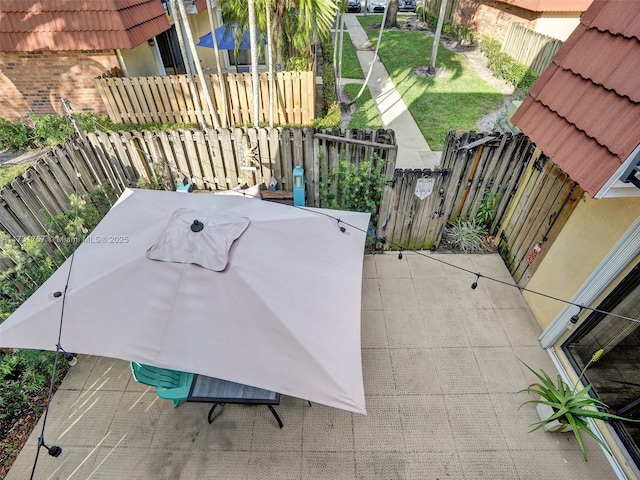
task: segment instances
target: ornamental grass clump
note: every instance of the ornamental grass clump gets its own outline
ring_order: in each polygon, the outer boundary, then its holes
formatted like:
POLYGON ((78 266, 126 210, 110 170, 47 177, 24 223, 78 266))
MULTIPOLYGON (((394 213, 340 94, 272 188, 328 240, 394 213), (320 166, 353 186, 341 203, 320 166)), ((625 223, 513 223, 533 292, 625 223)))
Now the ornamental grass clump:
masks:
POLYGON ((479 224, 474 220, 463 220, 459 219, 454 223, 450 224, 445 234, 447 240, 452 247, 458 249, 464 253, 475 253, 487 251, 486 242, 486 230, 484 226, 479 224))
POLYGON ((587 461, 587 454, 583 439, 582 432, 586 433, 597 442, 611 455, 611 451, 598 435, 592 430, 588 422, 588 418, 602 420, 639 421, 625 418, 602 411, 607 406, 602 399, 590 396, 589 392, 592 388, 591 383, 578 391, 578 386, 587 368, 598 360, 604 353, 604 349, 598 349, 582 371, 574 385, 569 385, 563 381, 560 375, 557 376, 557 384, 552 380, 548 374, 541 369, 539 373, 535 371, 524 362, 519 360, 540 380, 519 392, 529 392, 540 398, 523 402, 520 407, 530 403, 548 405, 553 409, 553 415, 532 424, 532 432, 557 420, 563 426, 556 431, 561 431, 571 428, 577 441, 585 461, 587 461))

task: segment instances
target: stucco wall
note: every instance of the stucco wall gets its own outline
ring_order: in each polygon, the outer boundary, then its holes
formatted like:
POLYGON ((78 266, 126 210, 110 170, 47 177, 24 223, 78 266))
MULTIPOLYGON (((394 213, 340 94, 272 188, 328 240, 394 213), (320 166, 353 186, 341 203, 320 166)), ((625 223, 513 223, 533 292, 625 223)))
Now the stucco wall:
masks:
MULTIPOLYGON (((210 27, 209 16, 207 12, 203 11, 196 15, 190 15, 189 19, 193 34, 195 43, 197 44, 200 37, 205 35, 210 32, 210 27)), ((201 47, 197 47, 197 53, 200 58, 202 67, 208 71, 213 72, 217 71, 214 53, 214 49, 201 47)), ((221 52, 221 61, 223 69, 225 68, 225 54, 221 52)), ((215 27, 221 26, 215 14, 214 17, 214 23, 215 27)))
POLYGON ((555 38, 562 41, 566 41, 566 40, 578 25, 580 21, 580 12, 557 12, 552 13, 545 13, 536 21, 534 30, 539 33, 555 38))
MULTIPOLYGON (((585 195, 576 208, 552 247, 527 285, 527 289, 533 290, 563 299, 569 300, 621 237, 638 217, 640 210, 640 198, 614 198, 594 200, 585 195)), ((544 330, 563 307, 562 303, 526 292, 522 292, 538 322, 544 330)))
POLYGON ((106 111, 100 96, 93 83, 93 79, 114 68, 118 68, 119 64, 114 50, 103 51, 49 51, 27 52, 0 52, 0 116, 7 119, 16 119, 31 114, 63 113, 60 97, 67 97, 75 111, 92 111, 103 115, 106 111))
POLYGON ((127 76, 131 77, 142 76, 156 76, 160 74, 158 67, 154 59, 153 49, 148 42, 144 42, 133 49, 120 50, 127 76))

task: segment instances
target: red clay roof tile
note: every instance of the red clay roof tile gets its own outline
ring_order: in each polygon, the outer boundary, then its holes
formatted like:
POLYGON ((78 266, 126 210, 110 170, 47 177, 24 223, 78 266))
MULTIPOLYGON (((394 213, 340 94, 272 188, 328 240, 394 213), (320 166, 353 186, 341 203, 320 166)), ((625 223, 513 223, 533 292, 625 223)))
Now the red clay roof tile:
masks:
POLYGON ((640 40, 640 12, 637 7, 637 1, 621 0, 606 0, 608 1, 597 0, 595 7, 591 13, 583 16, 582 21, 588 28, 596 29, 602 32, 608 32, 614 35, 622 35, 628 37, 634 37, 640 40))
POLYGON ((521 115, 517 123, 519 128, 575 181, 579 183, 583 189, 593 196, 609 178, 614 171, 621 165, 622 159, 616 156, 595 140, 587 136, 572 124, 529 97, 522 104, 527 115, 521 115), (540 143, 533 139, 541 139, 540 143))
POLYGON ((637 80, 640 75, 640 42, 637 35, 640 30, 640 2, 613 0, 606 2, 596 0, 583 16, 580 24, 557 53, 552 63, 532 88, 527 98, 511 119, 533 142, 591 195, 594 196, 640 143, 640 84, 637 80))
POLYGON ((0 8, 0 51, 79 50, 128 49, 138 45, 169 28, 169 23, 160 0, 13 0, 0 8))

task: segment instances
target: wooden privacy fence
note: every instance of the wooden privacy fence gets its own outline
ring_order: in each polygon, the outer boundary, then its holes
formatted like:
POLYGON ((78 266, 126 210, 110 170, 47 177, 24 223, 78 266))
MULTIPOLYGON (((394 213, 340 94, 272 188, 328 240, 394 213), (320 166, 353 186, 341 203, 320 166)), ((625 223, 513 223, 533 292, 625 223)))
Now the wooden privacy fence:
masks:
MULTIPOLYGON (((94 81, 105 105, 110 119, 115 123, 198 123, 197 111, 202 110, 206 125, 213 126, 213 119, 202 91, 200 82, 194 76, 197 98, 192 95, 187 74, 166 76, 138 77, 118 77, 98 78, 94 81)), ((273 123, 278 125, 291 124, 308 125, 315 116, 315 72, 277 72, 275 76, 274 115, 273 123)), ((253 124, 253 87, 250 73, 229 73, 222 75, 208 73, 205 77, 221 127, 253 124), (220 81, 224 81, 226 100, 221 96, 220 81), (225 103, 229 118, 225 119, 222 107, 225 103)), ((268 73, 260 73, 260 103, 259 122, 268 124, 270 117, 268 73)))
MULTIPOLYGON (((448 0, 445 11, 444 20, 455 24, 454 14, 460 10, 460 0, 448 0)), ((424 0, 424 6, 425 12, 439 17, 441 6, 443 0, 424 0)))
MULTIPOLYGON (((295 165, 304 166, 308 206, 319 206, 319 189, 327 171, 326 162, 332 163, 344 159, 356 162, 373 158, 395 165, 396 146, 393 131, 383 130, 316 131, 309 129, 266 129, 237 128, 230 130, 187 130, 160 132, 102 132, 86 134, 86 140, 69 141, 40 158, 24 173, 0 189, 0 228, 18 240, 28 237, 41 237, 49 234, 41 213, 52 217, 70 208, 69 199, 70 194, 84 195, 93 191, 100 185, 111 185, 118 195, 127 187, 136 187, 140 182, 175 189, 177 181, 187 177, 198 189, 224 190, 240 185, 268 184, 272 177, 277 179, 278 189, 292 190, 292 171, 295 165)), ((54 253, 56 244, 47 245, 54 253)))
POLYGON ((500 50, 513 58, 518 62, 528 66, 533 71, 541 75, 551 62, 552 58, 561 46, 563 42, 554 38, 532 31, 520 23, 510 23, 504 40, 500 50))
POLYGON ((525 285, 583 194, 583 190, 537 149, 525 135, 489 135, 451 131, 447 136, 439 170, 395 170, 393 180, 385 189, 378 224, 378 236, 386 238, 385 249, 436 249, 439 245, 447 223, 462 219, 474 219, 487 195, 497 198, 494 217, 488 232, 498 240, 498 248, 514 278, 521 286, 525 285))

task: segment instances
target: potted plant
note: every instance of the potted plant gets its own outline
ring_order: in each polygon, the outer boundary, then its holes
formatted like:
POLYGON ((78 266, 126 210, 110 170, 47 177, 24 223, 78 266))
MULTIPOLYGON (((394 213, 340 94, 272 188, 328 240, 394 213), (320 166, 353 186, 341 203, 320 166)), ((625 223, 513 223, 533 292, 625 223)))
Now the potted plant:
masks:
MULTIPOLYGON (((531 393, 540 398, 523 402, 520 407, 526 404, 534 403, 538 406, 550 406, 550 415, 545 417, 541 413, 541 420, 530 425, 533 428, 530 433, 542 427, 549 431, 560 431, 571 429, 575 436, 585 461, 587 461, 587 453, 582 436, 582 432, 586 433, 593 438, 611 455, 610 449, 591 428, 587 420, 591 418, 605 421, 609 420, 636 421, 602 411, 606 406, 602 399, 590 396, 589 392, 592 388, 591 384, 578 390, 578 386, 587 368, 598 360, 604 353, 604 349, 598 349, 582 371, 575 385, 567 385, 559 374, 555 383, 545 371, 536 372, 524 362, 520 360, 539 380, 517 393, 526 392, 531 393), (556 427, 547 428, 557 422, 560 424, 556 427)), ((541 409, 537 409, 540 414, 541 409)))

